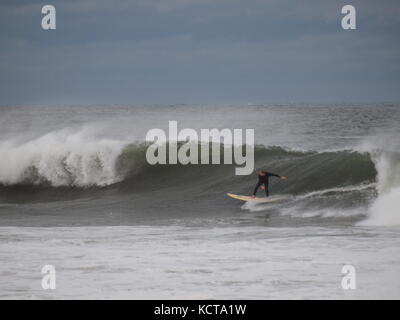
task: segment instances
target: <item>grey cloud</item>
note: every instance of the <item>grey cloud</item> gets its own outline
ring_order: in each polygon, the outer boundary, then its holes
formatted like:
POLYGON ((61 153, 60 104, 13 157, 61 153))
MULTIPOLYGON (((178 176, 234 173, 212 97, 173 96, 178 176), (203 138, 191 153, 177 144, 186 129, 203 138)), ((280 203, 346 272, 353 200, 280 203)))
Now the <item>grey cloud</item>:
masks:
POLYGON ((291 101, 395 100, 400 98, 399 87, 400 46, 398 41, 399 21, 397 1, 352 1, 357 8, 359 28, 353 32, 340 29, 340 7, 346 1, 234 0, 144 0, 111 2, 103 0, 65 1, 53 0, 57 10, 57 31, 46 32, 40 29, 40 16, 41 1, 3 1, 0 5, 1 18, 0 27, 0 103, 128 103, 221 102, 250 101, 254 102, 291 101))

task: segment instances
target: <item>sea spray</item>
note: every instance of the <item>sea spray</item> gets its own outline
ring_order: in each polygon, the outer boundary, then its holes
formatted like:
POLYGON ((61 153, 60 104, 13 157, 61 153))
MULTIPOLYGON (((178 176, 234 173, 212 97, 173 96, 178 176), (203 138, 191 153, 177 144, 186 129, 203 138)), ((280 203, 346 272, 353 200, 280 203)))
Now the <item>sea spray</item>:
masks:
POLYGON ((386 133, 367 138, 360 146, 357 150, 369 153, 377 171, 377 197, 370 207, 369 211, 369 215, 367 219, 361 222, 361 225, 378 225, 383 226, 400 225, 400 145, 397 133, 386 133))
POLYGON ((34 140, 19 144, 8 141, 0 143, 0 152, 2 156, 0 160, 0 183, 4 185, 23 184, 40 184, 45 183, 55 186, 76 186, 80 187, 97 186, 105 186, 120 181, 121 177, 117 175, 115 164, 125 144, 123 141, 100 139, 88 136, 83 131, 73 132, 69 130, 51 132, 34 140))
POLYGON ((400 225, 400 154, 392 151, 374 150, 371 155, 378 172, 377 181, 378 181, 377 186, 378 196, 377 198, 370 208, 370 217, 361 223, 365 225, 379 225, 383 226, 400 225))

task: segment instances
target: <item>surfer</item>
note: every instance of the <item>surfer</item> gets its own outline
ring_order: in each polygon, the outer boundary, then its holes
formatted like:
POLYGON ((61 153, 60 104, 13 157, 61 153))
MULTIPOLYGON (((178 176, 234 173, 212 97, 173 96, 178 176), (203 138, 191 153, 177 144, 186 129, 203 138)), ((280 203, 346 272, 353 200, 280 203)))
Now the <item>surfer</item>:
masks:
POLYGON ((253 194, 253 198, 255 198, 257 192, 259 187, 261 186, 261 188, 265 190, 266 196, 269 197, 269 177, 272 177, 270 176, 281 178, 279 179, 284 180, 288 179, 284 176, 281 176, 277 174, 271 173, 264 170, 260 170, 258 173, 258 182, 254 190, 253 194))

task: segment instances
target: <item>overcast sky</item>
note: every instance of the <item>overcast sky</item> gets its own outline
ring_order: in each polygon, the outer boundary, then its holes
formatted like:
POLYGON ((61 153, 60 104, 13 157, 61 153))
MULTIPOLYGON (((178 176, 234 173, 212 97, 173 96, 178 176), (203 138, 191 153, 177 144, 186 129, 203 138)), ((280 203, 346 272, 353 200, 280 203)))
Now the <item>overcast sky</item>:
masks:
POLYGON ((61 0, 1 0, 0 8, 0 104, 98 104, 245 103, 263 103, 400 102, 400 0, 347 0, 166 0, 61 0), (57 12, 57 30, 45 31, 41 28, 41 7, 46 4, 55 5, 57 12), (346 4, 353 4, 357 10, 357 30, 342 30, 341 25, 341 7, 346 4))

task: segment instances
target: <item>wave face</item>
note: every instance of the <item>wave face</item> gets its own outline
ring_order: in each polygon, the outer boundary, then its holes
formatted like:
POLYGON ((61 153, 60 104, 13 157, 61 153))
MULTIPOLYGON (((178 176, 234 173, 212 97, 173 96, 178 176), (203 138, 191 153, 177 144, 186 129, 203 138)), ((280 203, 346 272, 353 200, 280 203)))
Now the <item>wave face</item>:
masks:
MULTIPOLYGON (((228 173, 227 169, 235 165, 148 165, 145 156, 148 144, 144 143, 131 143, 119 140, 97 139, 84 132, 72 132, 65 130, 47 134, 34 140, 19 144, 9 141, 0 143, 0 151, 2 155, 0 162, 0 184, 4 186, 23 185, 62 187, 104 187, 131 180, 137 184, 137 177, 145 173, 149 179, 168 177, 172 174, 177 176, 173 183, 188 181, 195 177, 199 178, 196 167, 200 167, 202 172, 211 171, 215 179, 222 177, 226 178, 228 173)), ((257 168, 270 166, 292 177, 292 182, 284 190, 291 193, 296 193, 360 183, 367 180, 373 180, 377 174, 371 158, 368 154, 348 150, 331 152, 295 151, 279 147, 269 147, 258 145, 255 149, 255 163, 257 168)), ((224 156, 224 146, 220 145, 222 163, 224 156)), ((234 170, 228 176, 241 180, 240 176, 234 176, 234 170)), ((199 151, 199 162, 201 156, 199 151)))

